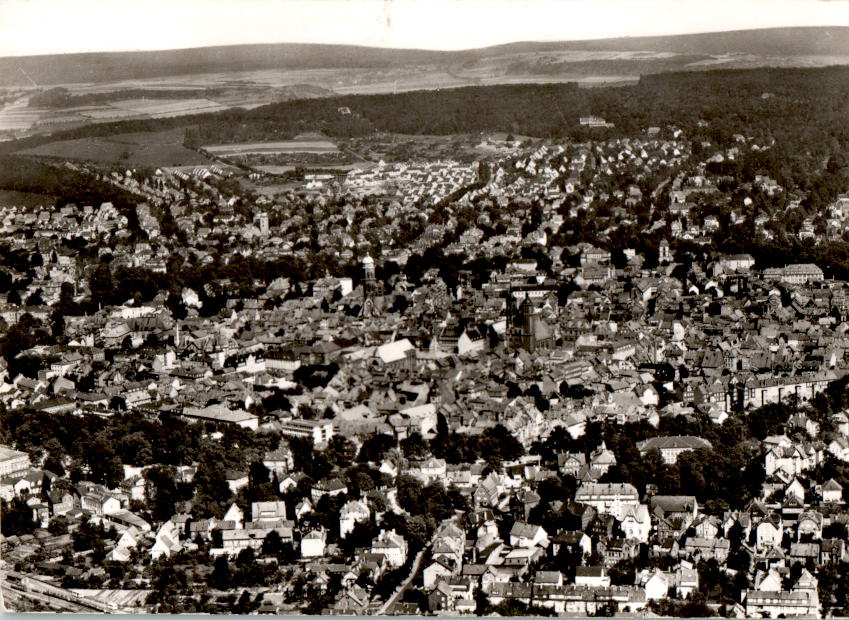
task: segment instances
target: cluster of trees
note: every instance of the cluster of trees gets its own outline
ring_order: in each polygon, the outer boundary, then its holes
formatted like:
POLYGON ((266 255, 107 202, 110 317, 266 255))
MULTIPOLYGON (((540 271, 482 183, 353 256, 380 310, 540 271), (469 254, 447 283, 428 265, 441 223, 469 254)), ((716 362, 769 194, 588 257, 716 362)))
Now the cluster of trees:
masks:
POLYGON ((444 419, 440 416, 437 435, 428 445, 430 453, 439 458, 443 458, 449 463, 455 464, 464 462, 468 463, 483 459, 491 466, 497 468, 502 462, 516 459, 525 454, 524 447, 509 430, 500 424, 486 429, 479 435, 473 435, 463 434, 448 430, 448 426, 444 419))
POLYGON ((149 499, 139 510, 158 521, 170 518, 179 503, 194 498, 193 511, 198 517, 222 516, 233 496, 227 483, 226 470, 248 471, 251 463, 261 460, 261 454, 278 446, 280 436, 275 433, 256 433, 230 425, 219 427, 213 424, 190 424, 174 416, 162 415, 159 420, 151 420, 141 413, 131 412, 105 419, 95 416, 76 416, 68 414, 35 415, 23 410, 3 410, 0 414, 3 444, 16 446, 30 453, 34 462, 42 462, 44 468, 58 475, 67 475, 72 483, 88 480, 115 488, 124 480, 123 463, 138 466, 154 466, 145 473, 149 499), (198 463, 198 470, 191 485, 179 481, 174 466, 198 463), (222 433, 221 442, 214 440, 208 434, 216 430, 222 433))
POLYGON ((0 532, 4 536, 14 536, 27 534, 31 534, 36 528, 36 524, 33 520, 33 511, 26 503, 23 498, 16 497, 9 501, 0 498, 0 513, 2 513, 2 519, 0 519, 0 532))
POLYGON ((509 129, 522 134, 544 137, 582 137, 578 117, 595 114, 615 124, 614 135, 631 134, 652 125, 665 126, 673 118, 675 123, 711 139, 731 144, 735 133, 788 137, 803 121, 812 133, 824 130, 845 140, 845 133, 831 132, 830 121, 845 113, 846 85, 843 67, 817 70, 763 69, 748 71, 718 71, 644 76, 637 85, 616 88, 582 89, 573 84, 473 87, 436 91, 419 91, 394 95, 355 96, 294 101, 209 118, 198 130, 206 139, 228 140, 236 130, 240 139, 266 139, 271 135, 291 134, 306 127, 323 130, 332 135, 349 135, 376 130, 407 134, 448 134, 509 129), (337 121, 339 105, 355 111, 342 126, 337 121), (699 120, 708 120, 708 128, 698 127, 699 120), (777 127, 784 120, 787 130, 777 127), (243 135, 245 123, 250 133, 243 135), (760 97, 766 91, 773 96, 760 97))
POLYGON ((127 215, 142 200, 130 192, 124 191, 105 181, 96 179, 93 175, 65 167, 56 166, 31 158, 4 153, 10 153, 9 143, 4 143, 4 147, 0 151, 0 189, 42 194, 55 197, 55 203, 59 208, 69 203, 98 206, 104 202, 111 202, 123 214, 127 215))
POLYGON ((202 265, 192 264, 175 265, 166 275, 139 267, 125 267, 111 268, 108 261, 97 263, 91 274, 89 284, 91 291, 90 301, 84 308, 90 311, 100 306, 121 304, 130 299, 149 301, 162 290, 170 293, 166 303, 172 311, 185 316, 186 309, 179 296, 183 288, 190 288, 196 292, 202 304, 198 312, 203 316, 212 316, 221 310, 230 296, 250 297, 258 293, 253 283, 257 280, 267 284, 280 277, 300 282, 309 277, 310 272, 300 258, 288 257, 272 261, 264 261, 251 257, 236 256, 230 262, 218 261, 202 265), (226 291, 211 283, 230 279, 232 290, 226 291))

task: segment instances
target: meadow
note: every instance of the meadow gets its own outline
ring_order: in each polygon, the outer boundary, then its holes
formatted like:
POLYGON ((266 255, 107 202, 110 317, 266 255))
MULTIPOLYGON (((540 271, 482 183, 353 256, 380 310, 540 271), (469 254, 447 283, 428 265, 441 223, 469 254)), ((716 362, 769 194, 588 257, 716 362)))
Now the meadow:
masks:
POLYGON ((327 140, 296 140, 285 141, 242 143, 218 145, 212 145, 201 147, 206 151, 216 156, 225 157, 231 157, 255 154, 269 154, 267 155, 306 153, 330 154, 339 152, 338 148, 334 143, 327 140))
POLYGON ((20 151, 17 154, 52 158, 109 163, 119 163, 136 166, 153 167, 208 164, 212 161, 204 155, 183 146, 183 130, 173 129, 157 132, 118 134, 111 136, 56 141, 20 151))

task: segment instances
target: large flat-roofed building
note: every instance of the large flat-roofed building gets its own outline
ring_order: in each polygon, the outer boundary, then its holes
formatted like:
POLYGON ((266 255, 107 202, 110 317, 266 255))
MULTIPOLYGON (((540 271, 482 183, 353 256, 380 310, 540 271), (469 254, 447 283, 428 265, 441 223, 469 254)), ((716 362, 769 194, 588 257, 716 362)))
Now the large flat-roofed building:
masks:
POLYGON ((809 263, 795 264, 788 265, 782 268, 773 268, 765 269, 763 273, 764 279, 768 281, 778 281, 789 284, 805 284, 811 282, 816 282, 823 281, 824 275, 822 269, 815 264, 809 263))
POLYGON ((331 420, 289 420, 280 422, 280 431, 283 436, 292 437, 311 438, 314 445, 327 443, 332 437, 334 433, 333 424, 331 420))
POLYGON ((5 477, 20 472, 22 472, 30 468, 31 464, 29 455, 25 452, 19 451, 0 444, 0 477, 5 477))
POLYGON ((183 408, 182 415, 192 421, 207 421, 228 424, 234 424, 241 427, 256 430, 259 424, 258 417, 243 410, 233 410, 224 405, 211 405, 203 408, 191 407, 183 408))

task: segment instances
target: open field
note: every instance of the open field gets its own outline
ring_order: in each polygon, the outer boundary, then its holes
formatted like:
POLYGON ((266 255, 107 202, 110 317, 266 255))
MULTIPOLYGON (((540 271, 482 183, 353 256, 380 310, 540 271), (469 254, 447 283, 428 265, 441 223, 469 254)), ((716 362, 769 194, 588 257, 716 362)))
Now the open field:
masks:
POLYGON ((153 119, 212 113, 233 108, 251 109, 259 106, 294 99, 333 95, 331 91, 286 80, 239 80, 240 74, 219 74, 210 76, 187 76, 147 81, 124 81, 105 84, 79 84, 67 85, 68 103, 54 106, 30 105, 30 98, 44 92, 39 89, 30 89, 0 108, 0 140, 69 129, 88 124, 126 120, 153 119), (184 95, 139 97, 133 95, 146 92, 156 95, 153 91, 175 92, 184 95), (93 96, 101 99, 94 102, 88 100, 93 96))
POLYGON ((281 154, 310 153, 329 154, 340 152, 335 144, 327 140, 293 140, 263 143, 252 143, 217 145, 201 147, 206 151, 217 156, 230 157, 254 154, 281 154))
POLYGON ((55 196, 28 192, 22 192, 11 190, 0 190, 0 205, 5 206, 25 206, 30 207, 46 205, 51 205, 55 203, 55 196))
POLYGON ((361 170, 372 168, 377 164, 370 162, 358 162, 353 164, 341 164, 337 165, 331 164, 327 164, 321 165, 317 164, 281 165, 257 165, 252 167, 260 171, 273 175, 280 175, 295 171, 298 167, 304 170, 327 170, 329 169, 342 171, 361 170))
POLYGON ((19 151, 18 154, 34 156, 86 161, 113 163, 118 162, 130 165, 154 167, 207 164, 211 161, 204 155, 183 147, 183 130, 171 130, 158 132, 129 134, 120 134, 108 137, 58 141, 19 151))
POLYGON ((120 101, 110 104, 115 108, 132 111, 136 113, 149 115, 153 118, 167 116, 219 111, 227 107, 206 99, 160 100, 152 99, 135 99, 131 100, 120 101))

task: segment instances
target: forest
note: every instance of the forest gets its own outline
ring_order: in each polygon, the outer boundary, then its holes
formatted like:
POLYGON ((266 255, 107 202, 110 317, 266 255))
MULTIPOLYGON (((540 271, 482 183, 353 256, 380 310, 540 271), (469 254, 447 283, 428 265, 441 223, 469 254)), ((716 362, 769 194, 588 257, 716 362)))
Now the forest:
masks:
POLYGON ((290 138, 304 131, 321 131, 335 137, 361 136, 384 132, 419 135, 443 135, 496 131, 504 131, 541 138, 570 138, 578 140, 636 135, 649 126, 676 125, 695 137, 731 144, 736 133, 783 142, 803 152, 820 153, 834 141, 845 146, 848 141, 845 120, 849 114, 849 67, 834 67, 815 69, 765 69, 670 73, 643 76, 637 85, 586 89, 573 84, 544 84, 473 87, 383 95, 357 95, 297 100, 263 106, 252 110, 236 109, 206 115, 103 123, 2 144, 0 152, 9 153, 59 139, 70 139, 186 127, 188 144, 197 145, 238 141, 268 141, 290 138), (590 115, 600 116, 615 125, 612 129, 580 127, 578 118, 590 115), (351 114, 340 113, 342 107, 350 109, 351 114))

